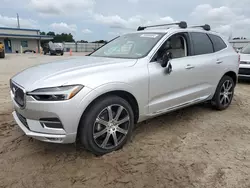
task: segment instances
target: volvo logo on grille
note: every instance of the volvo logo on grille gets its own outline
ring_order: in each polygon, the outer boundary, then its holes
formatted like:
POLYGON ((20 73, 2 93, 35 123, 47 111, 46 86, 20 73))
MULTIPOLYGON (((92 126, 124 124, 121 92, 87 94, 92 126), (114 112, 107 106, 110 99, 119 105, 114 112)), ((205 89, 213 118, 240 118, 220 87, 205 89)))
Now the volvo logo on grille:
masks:
POLYGON ((16 94, 16 88, 14 87, 12 89, 14 97, 16 94))

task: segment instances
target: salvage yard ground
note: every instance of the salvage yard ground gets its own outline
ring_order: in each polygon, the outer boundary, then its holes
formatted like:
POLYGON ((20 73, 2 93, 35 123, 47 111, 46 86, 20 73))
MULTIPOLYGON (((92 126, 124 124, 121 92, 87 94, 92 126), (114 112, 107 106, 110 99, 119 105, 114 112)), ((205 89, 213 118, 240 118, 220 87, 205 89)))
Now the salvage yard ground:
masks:
POLYGON ((11 187, 22 188, 66 187, 97 188, 101 187, 110 188, 147 188, 151 187, 158 188, 206 188, 224 187, 233 188, 250 188, 250 82, 239 83, 232 104, 228 110, 219 112, 213 110, 207 105, 198 105, 169 114, 158 117, 138 125, 133 135, 132 141, 125 145, 123 149, 105 156, 97 157, 74 145, 63 145, 44 143, 27 137, 17 126, 12 117, 12 107, 9 95, 9 80, 11 76, 28 67, 51 61, 69 58, 85 54, 74 53, 72 57, 67 53, 63 56, 48 56, 32 54, 7 54, 6 59, 0 59, 0 184, 0 188, 11 187))

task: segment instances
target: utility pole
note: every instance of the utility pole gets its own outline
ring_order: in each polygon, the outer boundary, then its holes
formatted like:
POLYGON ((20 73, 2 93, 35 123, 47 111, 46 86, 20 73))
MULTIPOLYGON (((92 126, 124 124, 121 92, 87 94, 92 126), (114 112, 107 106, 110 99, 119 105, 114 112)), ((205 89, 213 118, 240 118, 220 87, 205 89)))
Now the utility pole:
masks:
POLYGON ((230 29, 229 40, 232 40, 233 38, 233 32, 231 27, 230 29))
POLYGON ((20 28, 19 16, 17 12, 17 25, 18 23, 17 27, 20 28))

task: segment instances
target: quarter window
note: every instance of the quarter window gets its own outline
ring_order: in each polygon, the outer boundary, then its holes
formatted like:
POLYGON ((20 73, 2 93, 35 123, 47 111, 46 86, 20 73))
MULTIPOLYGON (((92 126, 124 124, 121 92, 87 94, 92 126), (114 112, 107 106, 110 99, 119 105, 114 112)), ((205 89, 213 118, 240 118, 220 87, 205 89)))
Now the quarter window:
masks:
POLYGON ((213 53, 213 46, 211 41, 207 35, 208 34, 203 33, 193 32, 194 33, 190 33, 192 38, 194 53, 194 55, 199 55, 213 53))
POLYGON ((216 52, 226 48, 227 46, 223 40, 218 36, 211 34, 209 34, 209 36, 213 43, 214 47, 214 49, 216 52))

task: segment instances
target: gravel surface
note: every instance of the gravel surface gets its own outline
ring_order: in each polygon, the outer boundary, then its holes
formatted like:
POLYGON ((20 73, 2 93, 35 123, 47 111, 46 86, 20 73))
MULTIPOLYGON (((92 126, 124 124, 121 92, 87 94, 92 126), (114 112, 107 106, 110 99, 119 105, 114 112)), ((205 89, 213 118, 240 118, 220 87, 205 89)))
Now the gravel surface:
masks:
MULTIPOLYGON (((138 125, 133 135, 132 141, 125 145, 123 149, 101 157, 97 157, 74 145, 63 145, 44 143, 28 137, 18 128, 11 115, 12 109, 9 94, 9 78, 27 67, 50 61, 71 58, 67 53, 63 56, 48 56, 32 54, 23 55, 19 54, 6 55, 6 59, 0 59, 0 170, 0 188, 11 187, 41 188, 48 187, 76 187, 87 188, 91 187, 120 188, 146 188, 150 187, 159 188, 187 188, 191 187, 204 188, 226 187, 231 188, 250 188, 250 100, 249 96, 250 90, 250 83, 239 83, 236 89, 235 97, 229 109, 220 112, 212 110, 209 105, 199 105, 191 107, 158 117, 138 125)), ((73 53, 73 56, 82 54, 73 53)))

